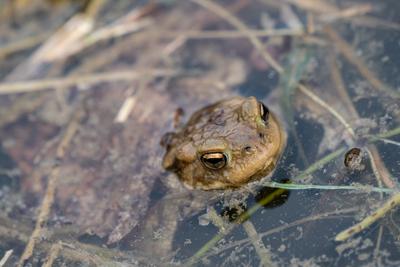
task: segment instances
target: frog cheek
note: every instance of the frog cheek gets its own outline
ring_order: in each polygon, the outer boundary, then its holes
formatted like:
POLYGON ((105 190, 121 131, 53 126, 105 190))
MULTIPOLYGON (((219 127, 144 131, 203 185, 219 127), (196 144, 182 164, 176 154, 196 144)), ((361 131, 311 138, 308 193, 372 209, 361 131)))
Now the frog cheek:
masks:
POLYGON ((191 143, 185 143, 176 147, 172 148, 168 150, 163 159, 163 160, 162 164, 165 169, 170 170, 175 168, 179 164, 186 164, 184 165, 194 162, 196 159, 196 150, 193 144, 191 143))
POLYGON ((187 142, 189 143, 185 143, 179 146, 176 151, 176 158, 180 161, 188 163, 190 163, 196 160, 197 151, 195 147, 192 142, 187 142))

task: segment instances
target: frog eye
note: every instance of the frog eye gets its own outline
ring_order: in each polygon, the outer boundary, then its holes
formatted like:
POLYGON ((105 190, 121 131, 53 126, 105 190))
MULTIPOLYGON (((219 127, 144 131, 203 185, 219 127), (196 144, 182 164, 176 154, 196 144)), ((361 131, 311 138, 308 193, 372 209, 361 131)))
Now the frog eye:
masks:
POLYGON ((224 153, 220 152, 212 152, 204 154, 201 157, 201 161, 204 165, 206 167, 210 169, 220 169, 224 167, 226 165, 227 161, 227 157, 224 153))
POLYGON ((269 110, 264 104, 260 102, 259 105, 261 119, 265 122, 263 123, 267 123, 269 115, 269 110))

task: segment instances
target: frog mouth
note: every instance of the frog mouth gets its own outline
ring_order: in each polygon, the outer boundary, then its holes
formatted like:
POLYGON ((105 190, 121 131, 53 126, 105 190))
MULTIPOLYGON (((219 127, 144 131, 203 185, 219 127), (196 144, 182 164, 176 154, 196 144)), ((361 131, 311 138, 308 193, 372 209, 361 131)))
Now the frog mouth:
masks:
POLYGON ((250 177, 247 182, 242 184, 242 185, 263 179, 271 177, 274 172, 277 160, 274 160, 267 164, 261 169, 257 171, 251 176, 250 177))

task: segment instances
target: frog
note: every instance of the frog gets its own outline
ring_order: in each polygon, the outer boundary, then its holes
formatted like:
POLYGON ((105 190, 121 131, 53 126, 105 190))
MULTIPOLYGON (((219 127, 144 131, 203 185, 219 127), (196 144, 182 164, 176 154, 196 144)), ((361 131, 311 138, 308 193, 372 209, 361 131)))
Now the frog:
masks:
POLYGON ((266 105, 254 97, 235 96, 204 107, 194 113, 185 125, 175 133, 166 133, 163 143, 166 148, 166 152, 162 162, 164 168, 176 173, 182 183, 188 188, 206 190, 236 188, 272 174, 286 144, 286 137, 285 130, 275 114, 268 109, 266 105))
MULTIPOLYGON (((32 92, 4 95, 0 97, 0 136, 4 150, 16 164, 21 176, 10 180, 15 185, 0 201, 9 203, 11 225, 23 225, 3 232, 13 233, 15 229, 26 229, 18 235, 10 235, 10 248, 24 246, 32 232, 32 220, 36 220, 54 165, 60 171, 48 220, 42 223, 48 227, 33 249, 37 258, 44 258, 53 242, 70 243, 79 253, 68 253, 68 247, 60 251, 67 251, 62 257, 81 254, 86 259, 104 259, 109 253, 90 252, 86 243, 96 243, 96 248, 119 247, 122 242, 138 241, 130 234, 139 231, 148 247, 141 247, 139 242, 132 251, 135 256, 143 251, 151 254, 144 260, 160 260, 159 267, 169 263, 155 254, 171 256, 171 252, 188 248, 187 244, 179 240, 182 229, 193 218, 195 225, 204 214, 214 201, 253 185, 260 184, 274 173, 280 179, 280 168, 273 165, 281 164, 290 177, 297 172, 297 165, 284 164, 287 157, 298 145, 285 145, 285 126, 272 105, 280 102, 266 100, 274 92, 285 92, 275 84, 276 77, 290 73, 297 74, 297 66, 307 72, 301 77, 311 82, 313 91, 344 115, 348 115, 340 98, 335 96, 335 80, 329 79, 332 51, 329 41, 312 48, 313 60, 307 66, 295 57, 282 55, 297 46, 293 36, 275 36, 271 42, 263 38, 264 49, 259 53, 246 38, 226 38, 217 42, 192 40, 190 36, 150 34, 184 30, 225 29, 225 23, 217 17, 210 17, 210 11, 191 4, 180 4, 166 9, 162 8, 144 24, 147 29, 133 32, 134 36, 114 37, 112 41, 88 48, 77 54, 50 62, 47 56, 38 57, 34 47, 3 59, 4 81, 15 82, 34 80, 34 84, 59 84, 32 92), (265 143, 253 154, 247 154, 244 140, 250 140, 258 144, 257 133, 251 123, 262 129, 261 105, 247 97, 234 96, 254 94, 268 106, 268 125, 279 123, 279 134, 265 134, 267 138, 279 147, 268 159, 262 151, 267 150, 265 143), (64 133, 77 110, 82 110, 83 116, 77 123, 79 129, 64 149, 67 155, 61 160, 56 155, 57 145, 62 142, 64 133), (159 147, 160 137, 171 128, 174 111, 179 106, 194 117, 164 139, 166 147, 159 147), (286 57, 292 60, 281 74, 268 69, 268 64, 259 64, 262 55, 270 51, 276 52, 270 56, 283 63, 286 57), (245 101, 250 103, 251 116, 238 121, 245 101), (130 107, 125 121, 116 120, 121 111, 126 111, 125 107, 130 107), (222 106, 224 115, 216 116, 222 106), (216 115, 214 124, 207 120, 216 115), (205 182, 202 173, 210 174, 205 182), (152 226, 143 230, 139 225, 152 226), (281 156, 282 150, 286 146, 285 156, 281 156), (198 144, 192 140, 197 134, 198 144), (251 171, 251 163, 258 167, 251 171), (220 119, 226 125, 217 125, 220 119), (192 161, 180 161, 189 157, 192 161), (189 170, 196 170, 196 176, 189 170)), ((304 139, 310 140, 315 151, 305 147, 311 156, 310 164, 327 151, 334 151, 340 144, 353 140, 341 134, 344 128, 326 110, 303 94, 293 92, 293 101, 287 101, 296 115, 322 127, 324 138, 313 139, 320 134, 312 128, 304 139), (305 114, 304 109, 312 110, 305 114)), ((351 81, 346 78, 343 88, 349 86, 355 101, 368 101, 370 89, 357 82, 356 76, 351 75, 351 81)), ((96 25, 106 25, 114 18, 125 16, 128 10, 124 5, 96 18, 96 25)), ((62 24, 46 23, 42 21, 28 24, 36 32, 52 32, 62 24)), ((51 35, 50 41, 35 45, 43 53, 63 50, 51 35)), ((94 261, 94 265, 106 265, 135 264, 136 258, 128 254, 123 263, 117 262, 122 251, 118 250, 118 257, 112 256, 115 264, 94 261)), ((67 38, 63 31, 63 44, 69 47, 80 46, 81 38, 67 38)), ((306 210, 316 202, 306 197, 299 205, 300 211, 306 210)), ((23 41, 27 28, 21 26, 19 35, 13 33, 16 29, 8 31, 23 41)), ((365 34, 361 31, 362 36, 354 36, 364 49, 365 34)), ((277 218, 279 224, 286 221, 280 209, 277 218)), ((252 25, 247 16, 239 15, 245 24, 252 25)), ((266 223, 271 227, 276 223, 271 215, 266 223)), ((341 200, 350 205, 356 205, 345 196, 341 200)), ((192 238, 195 251, 201 243, 192 238)), ((33 21, 47 16, 27 16, 33 21)), ((140 17, 146 18, 152 13, 147 10, 140 17)), ((291 242, 282 244, 286 248, 293 247, 291 242)), ((56 16, 63 24, 66 16, 56 16)), ((227 253, 225 257, 236 258, 235 254, 227 253)), ((307 44, 305 39, 301 37, 301 47, 307 44)), ((327 210, 330 205, 315 205, 327 210)), ((79 264, 79 259, 72 259, 74 265, 79 264)), ((292 138, 293 129, 286 129, 292 138)), ((247 5, 232 5, 241 9, 247 5)), ((260 8, 263 16, 268 11, 260 8)), ((348 144, 353 148, 359 144, 348 144)), ((257 13, 251 19, 259 18, 257 13)))
MULTIPOLYGON (((233 210, 246 211, 246 200, 252 195, 257 193, 262 180, 270 179, 285 149, 287 136, 285 125, 281 120, 278 112, 274 112, 270 109, 260 100, 253 96, 234 95, 201 107, 194 111, 185 124, 178 122, 174 132, 166 132, 161 139, 161 145, 166 149, 161 163, 169 175, 162 180, 168 181, 169 193, 167 198, 153 206, 134 240, 138 240, 134 246, 143 251, 152 251, 162 258, 168 257, 172 250, 175 231, 179 228, 177 218, 187 218, 193 215, 198 216, 199 220, 208 220, 208 210, 214 206, 220 204, 224 207, 222 213, 233 210), (162 232, 160 236, 153 235, 162 232)), ((230 222, 229 216, 221 215, 226 223, 230 222)), ((185 113, 178 109, 179 114, 185 113)))

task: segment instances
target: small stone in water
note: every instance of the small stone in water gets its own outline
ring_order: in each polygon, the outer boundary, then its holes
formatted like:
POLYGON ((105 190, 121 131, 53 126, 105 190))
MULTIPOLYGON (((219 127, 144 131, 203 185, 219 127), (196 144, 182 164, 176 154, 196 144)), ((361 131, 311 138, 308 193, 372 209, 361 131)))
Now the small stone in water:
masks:
POLYGON ((344 165, 351 170, 357 170, 359 171, 364 169, 365 167, 362 163, 363 157, 360 148, 353 148, 346 152, 344 161, 344 165))

